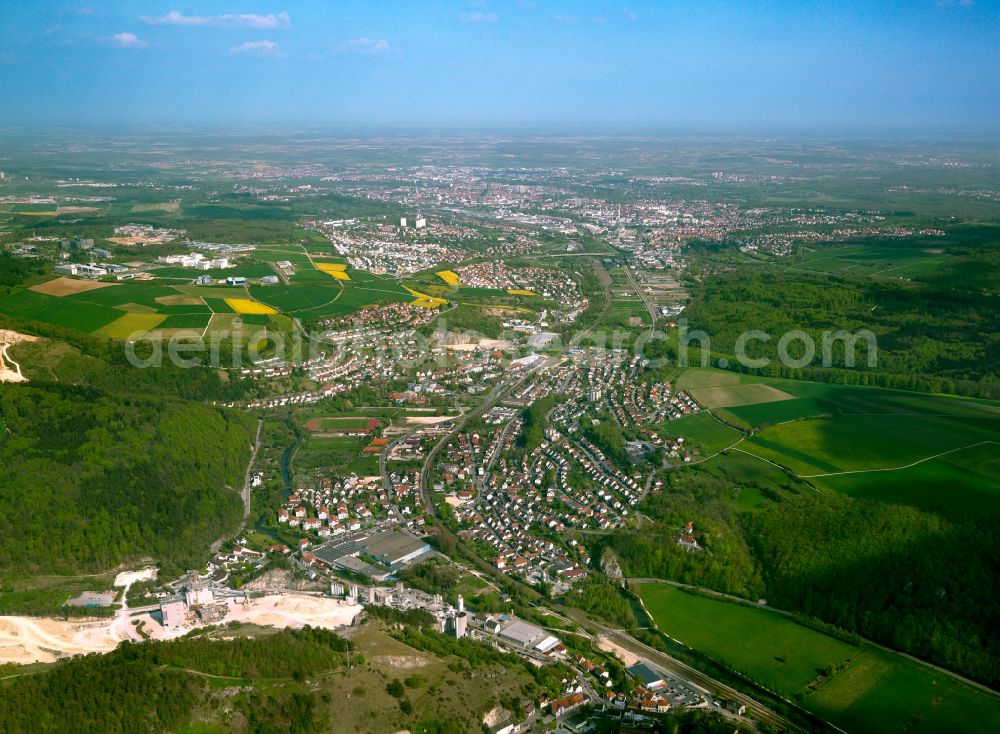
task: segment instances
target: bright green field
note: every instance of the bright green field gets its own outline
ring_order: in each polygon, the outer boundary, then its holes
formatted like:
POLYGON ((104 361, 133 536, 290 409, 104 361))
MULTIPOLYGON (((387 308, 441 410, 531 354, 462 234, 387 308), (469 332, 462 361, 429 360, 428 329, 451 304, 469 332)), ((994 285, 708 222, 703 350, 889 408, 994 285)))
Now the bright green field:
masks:
POLYGON ((329 286, 321 285, 296 285, 254 286, 250 288, 250 293, 254 298, 263 302, 284 313, 296 314, 300 312, 312 310, 338 300, 343 291, 331 278, 329 286))
POLYGON ((722 413, 724 417, 732 417, 736 423, 752 427, 780 423, 805 417, 824 415, 831 411, 831 406, 820 398, 812 397, 800 397, 791 399, 752 405, 736 406, 725 409, 722 413))
POLYGON ((972 418, 905 415, 845 415, 821 419, 809 419, 767 428, 741 445, 742 449, 791 469, 821 488, 851 495, 938 509, 996 506, 1000 501, 1000 461, 997 450, 1000 445, 1000 420, 993 418, 972 418))
POLYGON ((110 324, 122 316, 122 312, 113 308, 66 298, 60 298, 26 290, 15 292, 0 299, 0 313, 11 316, 35 320, 90 333, 110 324))
POLYGON ((374 281, 357 284, 350 281, 340 282, 325 276, 325 280, 318 283, 295 284, 286 286, 251 287, 250 292, 253 297, 289 315, 307 319, 314 319, 348 314, 362 307, 375 303, 397 301, 406 302, 413 301, 415 297, 393 281, 374 281))
POLYGON ((1000 699, 908 660, 867 646, 855 647, 772 612, 690 594, 663 584, 644 584, 636 589, 661 631, 747 675, 784 697, 795 698, 800 705, 852 733, 857 732, 908 732, 915 734, 946 732, 983 732, 993 728, 986 723, 1000 721, 1000 699), (824 681, 811 694, 806 688, 829 665, 847 667, 824 681))
MULTIPOLYGON (((722 419, 745 428, 758 427, 758 432, 738 448, 791 470, 821 489, 928 508, 973 508, 1000 503, 1000 405, 985 401, 861 386, 848 386, 749 376, 709 369, 689 369, 677 381, 694 389, 717 386, 758 384, 771 386, 791 395, 793 399, 714 410, 722 419)), ((703 417, 696 416, 669 423, 668 433, 691 424, 690 439, 718 451, 724 436, 701 436, 703 417)), ((712 459, 722 467, 736 454, 712 459)))
MULTIPOLYGON (((133 281, 64 296, 53 296, 28 290, 15 292, 0 298, 0 313, 66 327, 108 338, 123 338, 144 327, 155 325, 154 336, 176 329, 204 329, 213 314, 232 314, 234 309, 225 302, 225 298, 255 298, 288 316, 309 320, 348 315, 370 304, 393 302, 412 302, 416 298, 394 280, 351 269, 351 281, 338 281, 314 269, 305 253, 289 245, 287 251, 281 247, 261 248, 261 259, 287 259, 295 262, 300 274, 310 273, 319 277, 287 285, 240 287, 207 287, 151 281, 133 281), (123 319, 124 312, 147 315, 145 319, 134 317, 123 319), (196 297, 197 303, 178 303, 196 297), (156 323, 153 316, 163 317, 162 322, 156 323)), ((266 326, 281 329, 274 320, 250 317, 239 324, 219 318, 217 323, 238 330, 246 326, 266 326)), ((273 272, 263 261, 248 264, 268 273, 273 272)))
POLYGON ((211 314, 199 314, 176 314, 170 315, 162 322, 158 326, 159 329, 194 329, 201 330, 207 327, 212 317, 211 314))
POLYGON ((853 276, 876 275, 887 277, 909 277, 919 275, 935 269, 948 260, 948 255, 938 252, 927 252, 934 248, 893 247, 869 244, 823 249, 809 254, 802 261, 790 266, 790 270, 808 270, 820 272, 848 274, 853 276))
POLYGON ((230 313, 234 313, 234 309, 222 298, 204 298, 204 301, 213 312, 219 314, 230 313))
POLYGON ((661 432, 672 437, 682 436, 685 440, 685 447, 698 447, 705 453, 712 453, 732 445, 739 440, 741 434, 734 429, 722 423, 706 412, 699 412, 661 425, 661 432))
POLYGON ((910 504, 930 508, 964 507, 972 509, 995 505, 1000 497, 997 479, 1000 475, 1000 452, 997 445, 984 445, 945 456, 899 471, 832 476, 813 480, 821 488, 849 495, 865 497, 892 503, 910 504))
POLYGON ((121 306, 127 304, 137 304, 159 309, 160 305, 155 299, 159 297, 179 295, 178 291, 170 287, 146 282, 132 282, 113 285, 108 287, 78 293, 64 297, 77 301, 110 306, 121 306))

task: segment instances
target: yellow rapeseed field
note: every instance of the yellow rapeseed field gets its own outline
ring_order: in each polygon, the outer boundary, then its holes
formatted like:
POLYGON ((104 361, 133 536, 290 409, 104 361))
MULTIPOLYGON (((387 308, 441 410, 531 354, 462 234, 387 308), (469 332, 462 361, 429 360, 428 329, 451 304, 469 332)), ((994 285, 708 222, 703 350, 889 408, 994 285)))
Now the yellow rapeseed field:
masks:
POLYGON ((423 293, 404 285, 403 287, 410 293, 417 298, 411 304, 426 308, 437 308, 448 303, 446 299, 433 296, 423 293))
POLYGON ((320 271, 342 281, 351 281, 350 277, 346 272, 347 265, 343 263, 315 262, 315 267, 320 271))
POLYGON ((234 298, 226 298, 225 301, 236 313, 245 314, 275 314, 279 312, 268 305, 248 299, 234 298))

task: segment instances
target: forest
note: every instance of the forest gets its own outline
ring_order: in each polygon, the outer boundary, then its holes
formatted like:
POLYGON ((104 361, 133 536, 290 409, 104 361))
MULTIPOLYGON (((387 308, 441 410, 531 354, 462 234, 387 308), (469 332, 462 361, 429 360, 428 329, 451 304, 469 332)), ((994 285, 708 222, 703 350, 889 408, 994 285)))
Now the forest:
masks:
POLYGON ((994 585, 1000 571, 1000 549, 995 512, 982 511, 977 518, 949 519, 910 507, 830 495, 804 494, 747 518, 746 538, 761 568, 769 602, 778 607, 798 611, 897 649, 958 671, 996 687, 1000 679, 1000 599, 994 585))
POLYGON ((734 357, 736 339, 747 330, 758 329, 772 335, 770 341, 750 340, 747 351, 750 358, 769 358, 773 363, 760 371, 769 375, 988 397, 1000 397, 1000 328, 992 295, 923 284, 795 272, 761 272, 746 268, 691 281, 692 301, 684 313, 690 330, 702 330, 710 336, 713 356, 734 357), (877 339, 877 369, 867 368, 865 345, 859 342, 854 368, 845 367, 843 350, 838 344, 833 351, 832 369, 822 369, 820 351, 821 333, 844 329, 852 333, 869 329, 877 339), (814 362, 800 369, 784 367, 777 362, 778 337, 795 328, 811 335, 817 347, 814 362))
MULTIPOLYGON (((194 709, 205 706, 210 688, 208 675, 238 676, 248 682, 285 677, 295 681, 343 666, 346 641, 330 631, 306 628, 301 630, 286 630, 257 639, 212 640, 199 637, 168 642, 152 642, 139 645, 124 643, 109 654, 76 657, 39 672, 20 675, 0 682, 0 730, 8 734, 43 731, 73 733, 89 731, 114 733, 181 731, 189 727, 194 709)), ((246 722, 246 732, 310 732, 329 725, 318 694, 293 689, 261 696, 253 693, 232 698, 234 709, 225 715, 227 722, 237 716, 246 722)))
POLYGON ((642 510, 657 522, 654 527, 617 532, 606 539, 605 546, 617 554, 626 576, 670 579, 755 600, 766 597, 772 606, 798 613, 946 667, 994 686, 1000 681, 1000 607, 994 581, 1000 571, 1000 549, 995 512, 981 511, 973 515, 954 513, 947 518, 913 507, 811 492, 784 496, 755 512, 739 513, 726 481, 696 472, 669 475, 665 492, 649 497, 642 510), (688 552, 675 543, 682 525, 693 520, 702 552, 688 552))
POLYGON ((30 277, 42 275, 48 272, 49 263, 41 258, 23 257, 17 257, 3 250, 0 254, 0 296, 11 289, 9 287, 18 285, 30 277))
MULTIPOLYGON (((20 575, 39 573, 76 573, 110 569, 126 561, 152 557, 160 561, 168 574, 202 562, 209 546, 227 529, 234 530, 242 515, 239 493, 256 426, 252 416, 183 400, 151 394, 146 390, 106 389, 50 383, 0 387, 0 571, 20 575)), ((106 378, 108 386, 119 381, 113 377, 106 378)))

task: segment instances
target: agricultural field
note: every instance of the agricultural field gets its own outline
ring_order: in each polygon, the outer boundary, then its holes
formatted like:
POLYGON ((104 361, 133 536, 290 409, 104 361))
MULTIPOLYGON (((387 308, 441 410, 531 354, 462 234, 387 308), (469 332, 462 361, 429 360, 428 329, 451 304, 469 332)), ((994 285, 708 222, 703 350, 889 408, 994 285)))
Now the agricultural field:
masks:
POLYGON ((159 324, 159 328, 163 330, 172 329, 191 329, 201 331, 207 327, 212 318, 211 314, 189 314, 175 314, 169 315, 159 324))
POLYGON ((121 339, 138 338, 159 326, 167 317, 163 315, 154 313, 130 312, 122 316, 115 321, 97 330, 95 335, 113 339, 121 339))
POLYGON ((262 303, 248 299, 229 298, 224 300, 226 304, 233 312, 241 314, 258 314, 263 315, 277 313, 276 310, 262 303))
POLYGON ((350 275, 346 272, 348 266, 344 263, 332 262, 315 262, 315 269, 340 281, 351 281, 350 275))
POLYGON ((35 320, 54 325, 75 329, 89 333, 95 332, 120 318, 122 312, 112 308, 87 302, 71 296, 57 297, 31 291, 17 291, 0 299, 0 313, 15 317, 35 320))
POLYGON ((684 437, 687 447, 696 447, 703 454, 711 454, 730 446, 740 440, 742 434, 735 429, 721 422, 706 412, 699 412, 661 425, 656 431, 662 435, 673 437, 684 437))
POLYGON ((710 409, 769 403, 792 399, 792 396, 772 386, 759 383, 746 383, 733 385, 698 388, 690 390, 690 394, 701 404, 710 409))
MULTIPOLYGON (((697 399, 728 392, 753 390, 760 397, 776 393, 785 397, 752 404, 730 404, 712 411, 729 424, 756 431, 735 450, 783 467, 819 489, 929 508, 949 507, 953 509, 992 506, 1000 504, 1000 406, 994 402, 915 393, 881 388, 837 385, 748 376, 714 370, 694 369, 682 373, 677 386, 687 387, 697 399)), ((668 424, 667 433, 684 435, 684 425, 699 415, 668 424)), ((690 439, 699 444, 698 423, 689 423, 695 430, 690 439)), ((720 443, 709 440, 706 446, 718 448, 720 443)), ((718 457, 712 461, 726 462, 730 457, 718 457)))
POLYGON ((442 270, 435 273, 446 285, 453 286, 461 286, 461 281, 457 273, 451 270, 442 270))
POLYGON ((637 592, 661 631, 746 675, 779 694, 792 699, 815 714, 852 733, 897 731, 915 734, 938 732, 981 732, 984 722, 1000 720, 1000 699, 915 662, 865 644, 855 646, 798 623, 778 613, 687 593, 666 584, 639 584, 637 592))
POLYGON ((136 204, 131 206, 130 213, 150 212, 160 212, 175 213, 179 211, 181 207, 180 201, 173 201, 169 202, 136 204))
MULTIPOLYGON (((402 286, 398 281, 355 270, 329 256, 317 262, 299 245, 260 246, 255 260, 243 265, 239 273, 250 278, 275 274, 270 263, 288 259, 295 269, 290 283, 281 285, 217 286, 190 285, 190 280, 204 272, 179 268, 159 268, 156 281, 102 282, 63 277, 50 279, 32 286, 30 290, 15 292, 0 298, 0 314, 32 319, 115 339, 145 334, 153 338, 174 336, 177 332, 203 331, 207 328, 239 331, 245 327, 291 328, 291 322, 264 318, 280 314, 308 321, 347 315, 372 304, 409 301, 432 309, 448 303, 446 299, 402 286), (212 318, 226 314, 239 314, 249 317, 240 320, 212 318)), ((206 274, 219 278, 237 271, 227 270, 206 274)))
POLYGON ((896 247, 879 244, 859 244, 817 250, 809 253, 791 265, 787 265, 787 269, 856 276, 872 276, 914 278, 936 270, 950 258, 942 249, 935 247, 896 247))
POLYGON ((112 284, 95 281, 83 280, 65 277, 58 277, 30 287, 29 290, 36 292, 59 297, 62 296, 94 290, 106 287, 112 284))
POLYGON ((705 368, 689 368, 683 372, 677 380, 677 389, 689 390, 701 388, 730 385, 738 385, 741 381, 741 375, 734 372, 705 368))
POLYGON ((239 309, 242 313, 268 315, 278 311, 246 297, 246 290, 241 288, 203 288, 193 291, 152 282, 100 283, 62 278, 40 284, 44 287, 14 292, 0 299, 0 313, 73 329, 110 339, 171 336, 176 333, 202 332, 212 323, 219 327, 225 324, 241 329, 242 325, 234 321, 214 320, 215 315, 233 315, 239 309), (104 287, 77 289, 66 283, 80 283, 90 286, 99 285, 104 287), (212 294, 207 299, 198 293, 212 294), (45 288, 50 282, 56 285, 45 288))

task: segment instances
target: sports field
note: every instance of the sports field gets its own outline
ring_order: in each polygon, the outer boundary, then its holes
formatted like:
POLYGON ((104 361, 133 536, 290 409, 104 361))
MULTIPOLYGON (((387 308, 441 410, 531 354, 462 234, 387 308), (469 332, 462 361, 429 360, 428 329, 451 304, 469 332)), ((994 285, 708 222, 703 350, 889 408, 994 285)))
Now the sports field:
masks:
POLYGON ((379 421, 375 418, 348 416, 336 416, 334 417, 319 417, 310 419, 306 424, 306 428, 313 432, 330 432, 354 430, 372 430, 379 425, 379 421))
POLYGON ((744 674, 786 698, 796 697, 802 706, 849 732, 910 732, 914 734, 945 732, 982 732, 984 722, 1000 720, 1000 699, 914 662, 866 645, 857 647, 800 624, 777 613, 686 593, 667 584, 639 584, 637 592, 662 632, 744 674))

